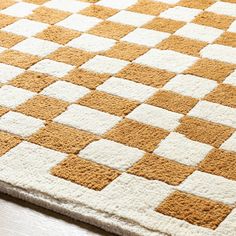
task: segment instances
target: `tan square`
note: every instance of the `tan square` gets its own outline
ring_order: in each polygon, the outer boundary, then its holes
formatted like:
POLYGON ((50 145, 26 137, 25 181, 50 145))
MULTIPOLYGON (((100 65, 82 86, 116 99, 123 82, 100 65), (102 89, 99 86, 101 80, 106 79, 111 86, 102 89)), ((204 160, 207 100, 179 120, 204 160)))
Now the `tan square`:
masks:
POLYGON ((197 15, 195 19, 194 18, 193 23, 195 23, 203 25, 217 28, 225 30, 228 29, 228 28, 234 20, 234 18, 229 16, 216 14, 211 12, 202 12, 201 14, 197 15))
POLYGON ((40 4, 40 5, 49 1, 50 0, 25 0, 23 1, 35 4, 40 4))
POLYGON ((78 49, 67 47, 62 47, 58 49, 51 54, 46 57, 49 58, 49 59, 77 66, 79 66, 83 64, 93 57, 94 55, 88 52, 78 49))
POLYGON ((98 164, 92 162, 73 155, 72 155, 60 163, 51 170, 51 173, 56 176, 70 181, 91 189, 99 191, 103 189, 104 188, 115 179, 120 175, 120 172, 102 165, 98 164))
POLYGON ((155 95, 148 99, 147 103, 152 105, 160 107, 174 112, 186 114, 195 106, 198 101, 198 100, 191 97, 184 96, 173 92, 167 91, 158 91, 155 95))
POLYGON ((227 2, 236 3, 236 0, 220 0, 223 2, 227 2))
MULTIPOLYGON (((20 36, 15 34, 2 31, 0 31, 0 46, 3 47, 8 48, 12 47, 18 43, 24 40, 25 38, 26 37, 20 36)), ((1 15, 0 17, 0 22, 1 20, 1 15)), ((1 21, 0 23, 1 25, 1 21)))
POLYGON ((52 77, 48 75, 35 72, 27 71, 26 72, 18 76, 14 79, 10 81, 10 84, 16 87, 17 87, 32 91, 33 92, 37 92, 37 93, 44 89, 46 87, 56 81, 55 80, 53 77, 52 77))
POLYGON ((232 73, 235 67, 234 65, 227 63, 213 60, 207 59, 199 59, 195 64, 185 71, 186 74, 190 74, 206 78, 214 80, 218 82, 222 82, 228 75, 232 73))
POLYGON ((31 116, 41 119, 48 120, 50 120, 57 116, 61 113, 65 111, 68 105, 66 102, 52 98, 44 96, 38 95, 29 100, 22 104, 23 105, 18 106, 17 111, 25 114, 31 116))
POLYGON ((147 47, 135 44, 124 42, 118 42, 116 45, 109 50, 102 54, 108 57, 112 57, 124 60, 131 61, 135 60, 138 57, 142 55, 150 49, 147 47))
POLYGON ((236 0, 221 0, 224 2, 236 3, 236 0))
POLYGON ((6 26, 11 24, 15 22, 17 19, 17 18, 11 16, 5 15, 0 13, 0 28, 6 27, 6 26))
POLYGON ((195 118, 185 116, 187 117, 182 118, 181 120, 181 124, 177 127, 176 131, 183 134, 187 137, 193 140, 209 144, 215 147, 219 147, 223 142, 231 136, 234 131, 232 128, 222 125, 195 118))
POLYGON ((108 19, 106 18, 110 17, 118 12, 117 10, 111 8, 95 5, 90 5, 90 6, 86 8, 79 12, 81 14, 94 17, 104 19, 108 19))
POLYGON ((212 229, 216 229, 218 226, 232 210, 230 207, 221 203, 210 200, 185 193, 177 191, 173 193, 166 199, 157 207, 156 211, 162 214, 174 217, 178 219, 187 221, 191 224, 197 225, 202 227, 206 227, 212 229))
POLYGON ((194 170, 194 168, 173 161, 154 155, 150 154, 146 154, 143 158, 134 164, 128 171, 128 173, 136 175, 152 180, 159 180, 167 183, 168 184, 174 185, 178 185, 190 175, 194 170))
POLYGON ((118 40, 126 35, 135 29, 135 27, 121 24, 108 21, 104 21, 92 28, 89 32, 89 33, 104 37, 118 40))
POLYGON ((0 106, 0 116, 1 116, 8 112, 10 110, 4 107, 0 106))
POLYGON ((130 11, 132 11, 140 13, 154 15, 158 15, 162 12, 166 10, 171 6, 169 5, 164 3, 151 1, 152 0, 140 0, 134 5, 133 5, 127 9, 130 11))
POLYGON ((173 50, 182 53, 194 56, 200 56, 199 54, 200 50, 206 46, 207 46, 207 43, 183 37, 172 35, 171 36, 163 41, 159 44, 158 43, 157 48, 164 50, 173 50))
POLYGON ((204 9, 208 8, 211 5, 215 3, 215 1, 213 0, 196 0, 198 1, 194 0, 181 0, 178 4, 178 5, 191 8, 204 9))
POLYGON ((94 91, 86 95, 78 101, 79 104, 93 108, 99 110, 113 114, 119 116, 124 116, 131 112, 137 105, 138 107, 138 103, 133 101, 127 100, 123 98, 116 96, 111 95, 103 92, 98 91, 94 91))
POLYGON ((64 19, 70 15, 70 13, 54 9, 45 7, 38 7, 40 8, 36 8, 31 15, 28 16, 28 20, 29 19, 33 20, 38 21, 49 24, 54 24, 64 19))
POLYGON ((12 148, 14 147, 21 142, 20 138, 14 136, 10 134, 3 132, 0 131, 0 156, 1 156, 7 152, 12 148))
POLYGON ((233 47, 236 47, 236 33, 228 32, 226 32, 222 34, 214 43, 220 44, 233 47))
POLYGON ((50 41, 61 44, 63 44, 63 45, 67 43, 73 39, 80 36, 80 33, 76 31, 64 28, 65 27, 53 26, 49 26, 48 28, 36 35, 36 37, 42 39, 50 41))
POLYGON ((72 83, 84 86, 91 89, 94 89, 101 84, 107 80, 110 76, 111 75, 105 74, 96 73, 84 70, 79 68, 76 68, 70 72, 62 79, 72 83))
POLYGON ((125 119, 119 123, 112 129, 105 134, 104 137, 124 144, 130 146, 139 148, 148 152, 152 152, 156 147, 162 139, 163 139, 168 135, 168 131, 137 122, 132 120, 126 119, 125 119))
POLYGON ((169 80, 175 76, 175 74, 170 72, 165 71, 160 69, 153 68, 137 64, 129 64, 117 74, 115 75, 118 77, 130 80, 147 85, 148 85, 159 88, 164 86, 169 80))
POLYGON ((186 24, 185 22, 177 21, 169 19, 161 18, 157 17, 142 27, 144 28, 154 30, 166 32, 171 33, 173 33, 186 24))
POLYGON ((0 53, 0 63, 3 63, 11 65, 25 69, 27 69, 34 64, 40 60, 41 59, 37 56, 36 56, 29 54, 24 53, 17 51, 12 50, 8 50, 6 51, 2 51, 4 52, 0 53))
POLYGON ((0 3, 0 10, 2 10, 16 3, 15 1, 11 0, 2 0, 0 3))
POLYGON ((208 154, 206 158, 200 163, 199 168, 202 171, 210 173, 215 175, 219 175, 229 179, 236 180, 236 153, 234 152, 228 152, 223 150, 215 149, 215 150, 208 154))
POLYGON ((42 129, 39 130, 39 131, 29 138, 29 141, 64 153, 76 154, 91 142, 97 140, 96 136, 87 132, 70 127, 63 125, 55 123, 49 123, 47 126, 42 129))
POLYGON ((225 84, 221 84, 217 87, 210 93, 205 97, 205 99, 212 102, 221 104, 227 106, 231 107, 236 108, 236 87, 234 86, 229 85, 225 84))

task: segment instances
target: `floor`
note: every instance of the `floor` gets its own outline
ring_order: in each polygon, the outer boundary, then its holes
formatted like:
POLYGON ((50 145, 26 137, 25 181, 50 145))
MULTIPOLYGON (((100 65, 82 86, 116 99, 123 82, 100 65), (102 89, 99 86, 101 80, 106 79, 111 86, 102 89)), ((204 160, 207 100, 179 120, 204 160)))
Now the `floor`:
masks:
POLYGON ((0 193, 0 235, 3 236, 54 236, 111 236, 113 235, 94 227, 80 222, 76 222, 69 218, 55 213, 34 205, 25 202, 8 196, 0 193))

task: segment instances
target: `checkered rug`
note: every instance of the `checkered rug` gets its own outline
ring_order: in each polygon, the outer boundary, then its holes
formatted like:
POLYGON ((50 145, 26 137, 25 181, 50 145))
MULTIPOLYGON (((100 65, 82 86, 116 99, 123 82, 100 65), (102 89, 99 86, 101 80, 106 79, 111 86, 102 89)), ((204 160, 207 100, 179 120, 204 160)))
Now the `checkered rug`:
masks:
POLYGON ((98 226, 106 230, 121 235, 142 236, 236 236, 236 230, 236 0, 24 0, 0 0, 0 191, 7 193, 72 217, 98 226))

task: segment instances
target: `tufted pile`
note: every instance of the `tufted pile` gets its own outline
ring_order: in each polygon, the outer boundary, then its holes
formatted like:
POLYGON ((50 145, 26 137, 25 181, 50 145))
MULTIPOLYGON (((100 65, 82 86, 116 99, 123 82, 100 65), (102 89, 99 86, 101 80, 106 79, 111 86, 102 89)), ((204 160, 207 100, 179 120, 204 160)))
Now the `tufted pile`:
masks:
POLYGON ((0 5, 0 191, 7 193, 80 220, 96 225, 106 230, 120 235, 159 236, 235 236, 236 226, 236 0, 230 0, 61 0, 1 0, 0 5))

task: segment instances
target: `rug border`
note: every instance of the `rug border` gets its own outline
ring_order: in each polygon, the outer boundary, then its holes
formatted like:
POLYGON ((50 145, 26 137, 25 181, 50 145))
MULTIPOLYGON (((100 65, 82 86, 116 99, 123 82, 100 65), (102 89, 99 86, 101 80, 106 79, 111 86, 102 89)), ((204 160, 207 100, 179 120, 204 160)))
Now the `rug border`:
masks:
POLYGON ((102 213, 94 209, 88 208, 82 205, 76 205, 77 209, 76 211, 70 210, 70 207, 73 207, 73 204, 68 203, 62 206, 58 200, 50 196, 46 196, 45 194, 40 194, 27 191, 25 189, 17 187, 3 181, 0 181, 0 192, 33 204, 41 207, 69 217, 76 220, 95 226, 108 232, 113 233, 118 235, 135 236, 166 236, 170 235, 159 231, 151 232, 143 227, 139 225, 135 224, 131 225, 126 222, 120 218, 110 218, 110 215, 104 212, 102 213), (85 211, 88 214, 81 213, 77 210, 85 211), (68 206, 68 208, 65 207, 68 206))

